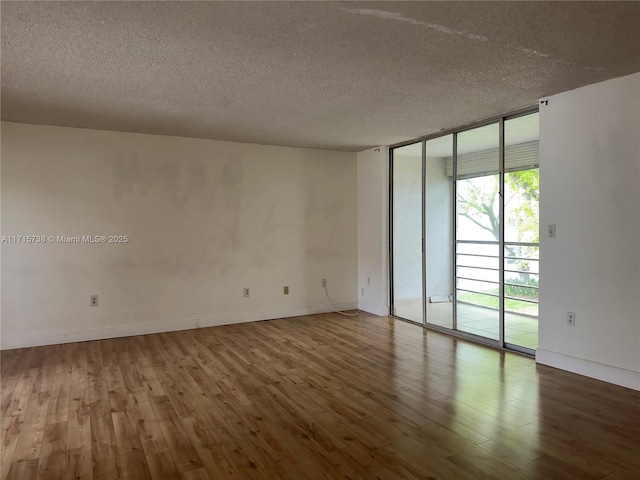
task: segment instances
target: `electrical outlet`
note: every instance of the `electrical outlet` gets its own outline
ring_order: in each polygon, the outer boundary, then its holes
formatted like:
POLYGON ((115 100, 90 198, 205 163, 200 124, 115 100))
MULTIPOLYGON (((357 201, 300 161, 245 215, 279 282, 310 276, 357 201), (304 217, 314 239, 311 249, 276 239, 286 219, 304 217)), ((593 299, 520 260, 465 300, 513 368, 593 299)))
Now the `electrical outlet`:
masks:
POLYGON ((284 285, 283 290, 284 295, 288 295, 289 293, 289 286, 285 286, 284 285))
POLYGON ((367 280, 367 284, 370 285, 371 285, 371 279, 368 275, 367 280))
POLYGON ((243 296, 246 297, 250 297, 250 291, 249 287, 245 287, 243 290, 243 296))
POLYGON ((97 295, 91 295, 90 298, 90 305, 91 307, 95 307, 99 306, 99 296, 97 295))
POLYGON ((361 296, 364 297, 365 295, 365 290, 363 287, 361 290, 361 296))
POLYGON ((322 280, 322 287, 325 287, 326 289, 327 285, 327 280, 328 279, 324 278, 322 280))
POLYGON ((567 312, 567 325, 573 327, 575 326, 575 320, 576 322, 575 313, 573 312, 567 312))
POLYGON ((548 237, 551 238, 556 238, 556 226, 555 224, 551 224, 549 225, 548 226, 548 237))

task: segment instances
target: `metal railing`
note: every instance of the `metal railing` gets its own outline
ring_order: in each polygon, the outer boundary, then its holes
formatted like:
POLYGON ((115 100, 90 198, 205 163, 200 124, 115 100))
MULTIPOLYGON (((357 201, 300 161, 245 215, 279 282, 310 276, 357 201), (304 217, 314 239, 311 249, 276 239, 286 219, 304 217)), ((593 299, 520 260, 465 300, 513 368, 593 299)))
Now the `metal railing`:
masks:
MULTIPOLYGON (((498 310, 500 295, 499 242, 493 241, 457 240, 456 257, 456 287, 458 302, 498 310)), ((504 242, 504 286, 505 312, 536 318, 538 317, 539 266, 539 242, 504 242)))

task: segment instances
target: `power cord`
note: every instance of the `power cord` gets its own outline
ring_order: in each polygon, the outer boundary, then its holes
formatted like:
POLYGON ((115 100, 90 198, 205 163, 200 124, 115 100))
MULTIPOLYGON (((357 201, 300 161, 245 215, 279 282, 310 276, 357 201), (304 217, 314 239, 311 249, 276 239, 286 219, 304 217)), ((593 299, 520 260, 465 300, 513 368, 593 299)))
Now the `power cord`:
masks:
POLYGON ((329 295, 327 286, 324 286, 325 294, 330 303, 330 305, 334 308, 333 312, 346 316, 357 316, 361 313, 358 311, 354 313, 348 313, 341 311, 338 310, 335 304, 329 295))

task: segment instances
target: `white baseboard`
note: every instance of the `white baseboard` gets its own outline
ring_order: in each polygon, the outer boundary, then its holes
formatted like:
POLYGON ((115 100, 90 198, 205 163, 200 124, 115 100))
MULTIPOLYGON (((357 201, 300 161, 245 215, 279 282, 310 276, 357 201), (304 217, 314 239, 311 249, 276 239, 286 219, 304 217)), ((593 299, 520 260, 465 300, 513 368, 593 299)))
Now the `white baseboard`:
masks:
POLYGON ((389 316, 389 307, 385 306, 363 301, 358 301, 358 309, 375 315, 382 316, 389 316))
POLYGON ((540 364, 549 366, 581 375, 593 378, 632 389, 640 391, 640 372, 625 369, 575 357, 539 348, 536 352, 536 362, 540 364))
POLYGON ((146 323, 98 328, 78 331, 43 334, 17 337, 5 337, 0 339, 0 350, 88 341, 167 332, 241 323, 332 312, 336 309, 341 310, 352 310, 357 309, 357 302, 348 302, 332 306, 322 305, 265 311, 260 311, 217 315, 169 322, 146 323))

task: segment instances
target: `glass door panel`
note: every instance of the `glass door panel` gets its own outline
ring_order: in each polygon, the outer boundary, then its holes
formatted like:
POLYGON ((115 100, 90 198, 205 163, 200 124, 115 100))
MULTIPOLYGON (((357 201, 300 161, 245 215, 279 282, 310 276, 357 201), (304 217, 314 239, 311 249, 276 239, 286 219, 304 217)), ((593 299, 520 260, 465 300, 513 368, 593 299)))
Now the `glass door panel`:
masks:
POLYGON ((453 281, 452 202, 452 177, 447 165, 451 163, 453 155, 453 134, 426 141, 425 207, 425 215, 426 291, 426 323, 447 328, 453 328, 453 281))
POLYGON ((500 339, 500 312, 499 253, 500 225, 499 124, 495 123, 459 133, 457 137, 456 203, 456 328, 461 331, 496 340, 500 339))
POLYGON ((392 150, 392 200, 393 208, 392 212, 393 236, 393 301, 394 315, 406 319, 421 323, 423 322, 422 225, 422 142, 398 148, 392 150))
POLYGON ((505 208, 504 212, 505 226, 504 250, 505 262, 504 288, 505 306, 505 342, 532 350, 537 349, 538 343, 539 242, 539 195, 538 140, 539 136, 538 113, 505 121, 505 208))

